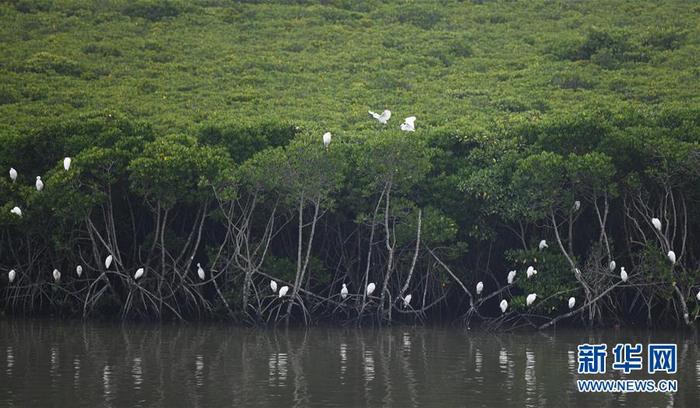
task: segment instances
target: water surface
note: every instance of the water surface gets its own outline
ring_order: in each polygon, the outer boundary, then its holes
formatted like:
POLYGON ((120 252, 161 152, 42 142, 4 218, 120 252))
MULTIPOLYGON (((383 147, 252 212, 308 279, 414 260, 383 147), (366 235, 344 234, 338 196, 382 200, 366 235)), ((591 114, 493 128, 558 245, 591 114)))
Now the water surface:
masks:
MULTIPOLYGON (((324 328, 277 330, 246 329, 224 325, 128 325, 32 320, 0 321, 0 406, 67 407, 213 407, 217 406, 302 407, 364 406, 427 407, 469 406, 496 407, 574 406, 700 407, 700 353, 697 336, 686 332, 655 332, 619 330, 595 331, 564 330, 528 333, 495 334, 455 328, 397 327, 384 329, 324 328), (609 348, 619 342, 670 342, 678 344, 678 375, 630 375, 626 378, 676 378, 680 385, 676 394, 581 394, 576 391, 576 345, 584 343, 609 343, 609 348)), ((622 378, 608 368, 608 374, 594 378, 622 378)))

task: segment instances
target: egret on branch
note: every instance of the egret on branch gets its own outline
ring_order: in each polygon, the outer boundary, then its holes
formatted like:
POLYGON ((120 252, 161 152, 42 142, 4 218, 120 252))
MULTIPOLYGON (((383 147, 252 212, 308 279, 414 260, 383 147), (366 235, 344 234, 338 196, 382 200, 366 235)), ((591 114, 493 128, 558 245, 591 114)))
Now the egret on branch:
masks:
POLYGON ((138 269, 137 270, 134 275, 134 280, 137 280, 143 276, 145 271, 143 267, 142 267, 138 269))
POLYGON ((343 282, 342 287, 340 293, 341 294, 341 298, 343 299, 347 298, 348 294, 348 290, 346 284, 344 283, 343 282))
POLYGON ((65 157, 63 163, 63 164, 65 171, 68 171, 70 168, 72 159, 69 157, 65 157))
POLYGON ((581 206, 581 202, 578 200, 577 200, 574 202, 573 209, 574 212, 579 210, 581 206))
POLYGON ((507 280, 508 284, 513 284, 514 280, 515 276, 516 278, 517 271, 515 270, 513 270, 508 273, 507 280))
POLYGON ((542 250, 549 247, 548 246, 547 242, 544 239, 540 241, 539 245, 539 249, 542 250))
POLYGON ((657 218, 652 218, 651 221, 654 227, 659 231, 661 231, 662 227, 662 225, 661 221, 657 218))
POLYGON ((532 266, 529 266, 526 272, 527 276, 528 279, 537 274, 537 270, 532 266))
POLYGON ((35 185, 38 192, 42 191, 44 187, 44 184, 39 175, 38 177, 37 175, 35 185))
POLYGON ((669 260, 670 260, 672 264, 675 264, 676 262, 676 255, 674 251, 672 250, 670 250, 667 255, 669 260))
POLYGON ((504 313, 505 313, 507 309, 508 305, 508 303, 504 298, 500 303, 500 305, 499 306, 503 314, 504 313))
POLYGON ((9 283, 11 283, 15 280, 16 276, 16 271, 13 269, 8 272, 8 279, 9 283))
POLYGON ((10 168, 9 173, 10 177, 13 183, 14 182, 15 182, 17 178, 18 174, 17 172, 14 168, 10 168))
POLYGON ((373 293, 376 287, 375 283, 372 282, 367 285, 366 291, 366 295, 369 296, 373 293))
POLYGON ((476 287, 476 291, 477 295, 480 295, 482 293, 484 286, 483 282, 481 281, 477 283, 476 287))
POLYGON ((77 265, 76 268, 76 273, 78 277, 81 277, 83 270, 82 266, 81 265, 77 265))
POLYGON ((276 293, 277 291, 278 286, 276 281, 275 280, 271 280, 270 283, 270 287, 273 293, 276 293))
POLYGON ((18 215, 16 216, 22 217, 22 212, 20 208, 16 206, 13 208, 12 208, 10 212, 13 214, 18 215))
POLYGON ((391 111, 389 110, 385 110, 380 114, 376 113, 372 111, 368 111, 371 116, 379 122, 386 125, 387 121, 391 118, 391 111))
POLYGON ((626 272, 624 267, 621 267, 620 277, 623 282, 627 282, 628 278, 628 276, 627 272, 626 272))
POLYGON ((532 305, 535 301, 537 296, 535 293, 532 293, 528 295, 526 299, 526 305, 528 306, 532 305))
POLYGON ((284 297, 287 293, 289 289, 289 287, 287 286, 282 286, 279 291, 278 296, 278 298, 280 298, 284 297))
POLYGON ((200 263, 197 263, 197 273, 200 280, 204 280, 206 276, 204 269, 202 268, 200 263))
POLYGON ((576 301, 575 297, 570 297, 568 301, 568 305, 569 309, 573 309, 575 305, 576 301))
POLYGON ((609 264, 609 268, 611 272, 615 270, 616 268, 616 263, 613 259, 609 264))
POLYGON ((52 274, 54 279, 57 283, 60 281, 61 275, 60 271, 59 271, 56 269, 54 269, 52 274))
POLYGON ((409 307, 410 303, 412 299, 412 295, 410 294, 409 294, 405 296, 403 300, 403 307, 405 308, 409 307))
POLYGON ((105 260, 105 269, 109 269, 109 268, 111 265, 113 260, 113 256, 111 254, 107 256, 105 260))

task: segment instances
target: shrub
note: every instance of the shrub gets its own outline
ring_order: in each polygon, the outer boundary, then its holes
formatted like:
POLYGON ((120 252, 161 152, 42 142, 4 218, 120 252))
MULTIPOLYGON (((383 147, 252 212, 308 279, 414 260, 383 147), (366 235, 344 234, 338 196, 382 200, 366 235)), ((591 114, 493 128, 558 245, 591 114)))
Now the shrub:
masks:
POLYGON ((23 70, 31 72, 42 73, 49 73, 54 72, 58 74, 73 76, 80 76, 83 72, 82 67, 76 62, 66 57, 56 55, 46 52, 39 52, 28 59, 25 63, 23 70))
POLYGON ((179 4, 166 0, 148 0, 144 1, 140 1, 129 4, 122 9, 122 13, 130 17, 137 17, 144 18, 151 21, 158 21, 167 18, 176 17, 183 11, 181 6, 179 4))

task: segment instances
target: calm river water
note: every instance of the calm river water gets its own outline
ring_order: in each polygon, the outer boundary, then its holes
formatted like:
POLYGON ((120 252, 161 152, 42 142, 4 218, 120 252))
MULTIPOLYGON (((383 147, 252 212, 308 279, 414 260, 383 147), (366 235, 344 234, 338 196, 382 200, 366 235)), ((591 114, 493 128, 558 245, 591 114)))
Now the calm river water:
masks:
MULTIPOLYGON (((181 407, 255 406, 266 407, 327 407, 344 406, 449 407, 464 406, 507 407, 563 406, 700 407, 700 352, 697 335, 683 332, 653 332, 617 330, 587 332, 568 330, 510 334, 494 334, 455 328, 397 327, 385 329, 364 329, 320 328, 285 330, 258 330, 219 325, 170 325, 158 326, 101 324, 34 320, 0 321, 0 407, 181 407), (678 392, 671 394, 583 394, 576 391, 576 345, 584 343, 608 343, 611 349, 617 342, 669 342, 678 344, 678 373, 670 377, 678 380, 678 392)), ((611 371, 609 355, 608 374, 594 378, 620 378, 620 374, 611 371)), ((664 375, 630 375, 626 378, 664 378, 664 375)))

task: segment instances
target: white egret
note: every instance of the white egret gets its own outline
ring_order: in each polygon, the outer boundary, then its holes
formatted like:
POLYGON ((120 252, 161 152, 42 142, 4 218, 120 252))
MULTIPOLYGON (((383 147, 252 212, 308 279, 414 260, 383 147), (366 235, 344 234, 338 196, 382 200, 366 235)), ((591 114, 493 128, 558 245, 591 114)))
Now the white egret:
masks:
POLYGON ((18 174, 17 172, 14 168, 10 168, 9 173, 10 177, 13 183, 14 182, 15 182, 17 178, 18 174))
POLYGON ((700 292, 699 290, 696 296, 697 300, 700 301, 700 292))
POLYGON ((526 273, 528 279, 537 274, 537 270, 532 266, 529 266, 526 273))
POLYGON ((628 276, 627 272, 626 272, 624 267, 621 267, 620 277, 623 282, 627 282, 628 278, 628 276))
POLYGON ((675 264, 676 262, 676 255, 674 251, 672 250, 670 250, 667 255, 669 260, 670 260, 672 264, 675 264))
POLYGON ((61 272, 56 269, 54 269, 52 273, 53 277, 56 282, 59 282, 61 277, 61 272))
POLYGON ((614 271, 616 268, 616 263, 613 259, 609 264, 609 267, 610 271, 614 271))
POLYGON ((415 116, 412 116, 405 118, 405 122, 400 125, 400 129, 403 131, 414 132, 415 130, 415 122, 416 118, 415 116))
POLYGON ((652 218, 651 221, 654 227, 659 231, 661 231, 662 227, 662 225, 661 221, 657 218, 652 218))
POLYGON ((16 206, 13 208, 12 208, 10 212, 13 214, 18 215, 16 216, 22 217, 22 212, 20 208, 16 206))
POLYGON ((111 265, 113 260, 113 256, 111 254, 107 256, 105 260, 105 268, 108 269, 111 265))
POLYGON ((278 298, 280 298, 284 297, 287 293, 289 289, 289 287, 287 286, 283 286, 279 289, 278 298))
POLYGON ((548 246, 547 242, 544 239, 540 241, 539 245, 539 249, 542 250, 549 247, 548 246))
POLYGON ((476 291, 477 295, 480 295, 482 293, 484 286, 483 282, 481 281, 479 281, 476 286, 476 291))
POLYGON ((8 272, 8 279, 9 283, 11 283, 15 280, 16 276, 16 271, 13 269, 8 272))
POLYGON ((405 308, 409 307, 412 297, 412 296, 413 295, 409 294, 405 296, 403 300, 403 307, 405 308))
POLYGON ((504 298, 500 303, 500 305, 499 305, 502 312, 503 313, 505 313, 507 309, 508 305, 508 303, 504 298))
POLYGON ((366 291, 366 295, 369 296, 373 293, 376 287, 375 283, 372 282, 367 285, 366 291))
POLYGON ((65 157, 63 163, 64 168, 67 172, 69 170, 71 165, 72 159, 69 157, 65 157))
POLYGON ((578 200, 577 199, 574 203, 573 207, 573 211, 577 211, 579 210, 581 206, 581 202, 578 200))
POLYGON ((78 277, 81 277, 83 270, 82 266, 81 265, 77 265, 76 268, 76 273, 78 277))
POLYGON ((37 191, 42 191, 44 187, 44 184, 39 175, 38 177, 37 175, 35 184, 37 191))
POLYGON ((202 268, 200 263, 197 263, 197 273, 200 280, 204 280, 206 276, 204 269, 202 268))
POLYGON ((341 294, 341 298, 343 299, 347 298, 348 294, 348 290, 346 284, 344 283, 343 282, 342 286, 340 294, 341 294))
POLYGON ((513 284, 514 280, 515 276, 516 278, 517 271, 515 270, 513 270, 508 273, 507 280, 508 284, 513 284))
POLYGON ((143 276, 145 271, 143 267, 138 269, 137 270, 134 275, 134 280, 137 280, 143 276))
POLYGON ((278 288, 277 282, 275 280, 271 280, 270 283, 270 287, 273 293, 276 293, 278 288))
POLYGON ((387 122, 391 117, 391 111, 389 110, 384 110, 381 115, 372 111, 368 111, 371 116, 378 121, 383 124, 386 124, 387 122))
POLYGON ((570 297, 568 301, 568 305, 569 309, 573 309, 575 305, 576 301, 575 297, 570 297))
POLYGON ((331 142, 332 136, 330 132, 327 132, 323 134, 323 143, 325 148, 328 149, 329 146, 331 142))
POLYGON ((526 305, 528 306, 532 305, 535 301, 537 296, 535 293, 530 293, 526 298, 526 305))

